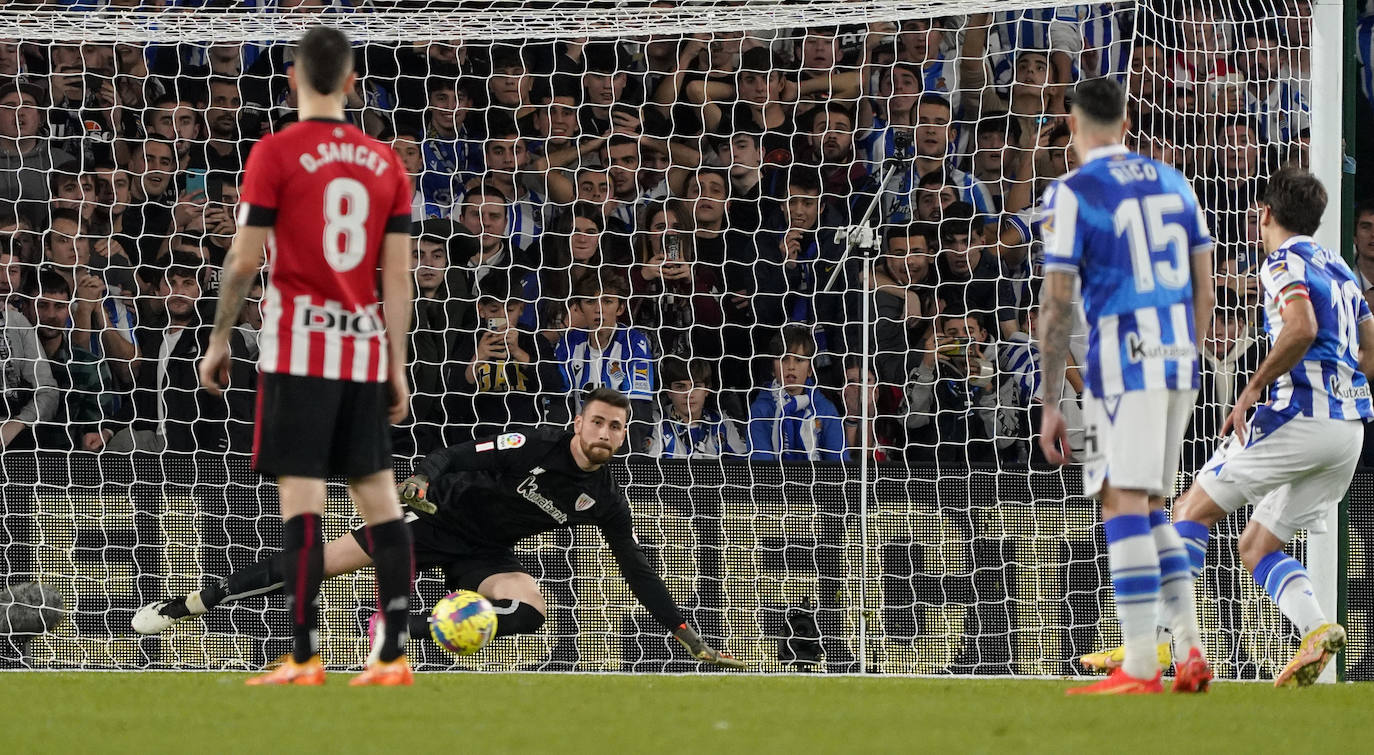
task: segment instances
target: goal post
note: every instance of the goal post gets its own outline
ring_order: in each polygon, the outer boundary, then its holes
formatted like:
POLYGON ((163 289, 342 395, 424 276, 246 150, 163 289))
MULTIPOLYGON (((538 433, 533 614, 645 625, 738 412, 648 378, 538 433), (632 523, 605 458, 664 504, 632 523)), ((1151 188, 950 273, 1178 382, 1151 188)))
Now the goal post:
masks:
MULTIPOLYGON (((1114 75, 1129 90, 1130 147, 1179 166, 1198 188, 1219 243, 1216 283, 1232 302, 1217 324, 1179 486, 1190 483, 1265 340, 1256 301, 1256 190, 1286 160, 1306 160, 1331 195, 1318 241, 1340 249, 1343 12, 1339 0, 1207 0, 1076 4, 1010 0, 365 2, 330 1, 79 10, 5 4, 0 25, 19 45, 14 72, 0 48, 0 119, 40 88, 37 150, 77 158, 43 164, 40 181, 9 181, 0 162, 0 199, 16 206, 16 250, 35 344, 62 327, 37 309, 61 236, 89 240, 110 288, 108 323, 69 326, 80 337, 141 339, 170 327, 161 279, 188 254, 200 255, 197 284, 211 298, 242 150, 292 117, 281 46, 317 22, 341 27, 359 48, 360 84, 349 118, 414 155, 416 288, 424 302, 410 339, 415 399, 396 462, 404 475, 428 449, 505 426, 566 423, 578 388, 622 379, 636 401, 633 449, 613 466, 635 511, 637 534, 683 610, 709 640, 765 671, 1039 676, 1078 674, 1077 655, 1119 643, 1101 528, 1076 468, 1048 469, 1033 451, 1039 396, 1032 319, 1040 262, 1038 198, 1049 181, 1074 167, 1064 100, 1075 79, 1114 75), (643 335, 649 355, 610 357, 614 342, 577 352, 566 332, 592 329, 579 306, 589 279, 622 298, 621 323, 643 335), (518 325, 527 361, 492 358, 482 334, 518 325), (495 190, 505 221, 467 223, 464 197, 495 190), (702 384, 716 424, 678 422, 702 384), (789 392, 782 361, 803 356, 812 384, 789 392), (845 242, 871 205, 873 244, 845 242), (215 85, 245 97, 241 109, 214 100, 215 85), (118 199, 114 180, 139 182, 133 198, 118 199), (5 82, 16 77, 17 103, 4 110, 5 82), (166 146, 172 167, 151 163, 166 146)), ((195 386, 173 385, 177 364, 194 360, 157 335, 136 359, 92 353, 107 373, 65 387, 51 436, 1 453, 0 572, 8 583, 40 581, 62 593, 71 619, 48 634, 0 648, 0 663, 51 668, 240 668, 273 659, 289 638, 278 598, 248 599, 148 639, 127 626, 133 608, 272 555, 280 541, 274 486, 253 474, 239 437, 251 421, 230 404, 195 408, 193 442, 177 446, 166 421, 195 386)), ((546 534, 516 548, 550 605, 546 627, 459 661, 418 640, 412 656, 426 669, 695 671, 632 598, 595 530, 546 534)), ((1269 679, 1288 659, 1294 634, 1234 556, 1243 516, 1220 524, 1198 592, 1205 643, 1223 679, 1269 679)), ((324 654, 331 667, 358 667, 373 584, 369 570, 326 582, 321 616, 324 654)), ((1336 510, 1327 532, 1298 541, 1324 608, 1333 612, 1349 577, 1336 510)), ((357 522, 342 485, 330 482, 325 531, 336 538, 357 522)), ((447 590, 442 575, 423 575, 417 590, 426 609, 447 590)), ((1367 641, 1368 607, 1353 618, 1352 645, 1367 641)))

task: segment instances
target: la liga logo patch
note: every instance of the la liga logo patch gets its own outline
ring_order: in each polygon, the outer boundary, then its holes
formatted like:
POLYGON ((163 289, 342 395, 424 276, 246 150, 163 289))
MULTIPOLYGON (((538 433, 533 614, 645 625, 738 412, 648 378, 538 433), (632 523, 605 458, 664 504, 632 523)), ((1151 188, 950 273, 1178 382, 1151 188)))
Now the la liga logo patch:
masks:
POLYGON ((507 433, 498 437, 496 441, 496 448, 499 450, 507 450, 516 449, 523 446, 526 440, 525 436, 520 433, 507 433))

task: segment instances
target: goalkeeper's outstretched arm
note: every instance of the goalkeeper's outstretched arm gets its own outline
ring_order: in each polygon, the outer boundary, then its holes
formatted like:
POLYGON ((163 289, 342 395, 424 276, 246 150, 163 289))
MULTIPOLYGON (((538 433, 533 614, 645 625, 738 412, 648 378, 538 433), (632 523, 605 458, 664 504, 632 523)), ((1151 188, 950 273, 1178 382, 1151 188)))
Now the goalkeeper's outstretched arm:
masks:
POLYGON ((662 579, 652 567, 633 534, 628 504, 622 504, 613 515, 601 524, 602 534, 631 590, 654 618, 664 625, 695 659, 728 668, 743 669, 748 666, 728 653, 719 651, 711 647, 687 624, 662 579))

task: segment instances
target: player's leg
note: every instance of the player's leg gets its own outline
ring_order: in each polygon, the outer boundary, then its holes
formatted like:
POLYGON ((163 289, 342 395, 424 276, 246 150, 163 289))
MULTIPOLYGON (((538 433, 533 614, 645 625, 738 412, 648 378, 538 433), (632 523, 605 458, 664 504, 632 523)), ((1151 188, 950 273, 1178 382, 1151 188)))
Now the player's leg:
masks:
MULTIPOLYGON (((1194 590, 1194 575, 1185 545, 1164 509, 1164 496, 1151 496, 1150 526, 1160 564, 1161 576, 1159 618, 1178 647, 1179 657, 1173 690, 1177 692, 1206 692, 1213 674, 1202 650, 1194 590)), ((1196 397, 1196 391, 1172 391, 1166 439, 1170 445, 1165 448, 1164 468, 1170 472, 1164 482, 1166 491, 1174 490, 1184 434, 1191 419, 1196 397)))
POLYGON ((348 477, 351 494, 366 525, 363 534, 376 570, 376 585, 381 626, 365 672, 351 681, 351 685, 410 685, 413 673, 404 654, 409 634, 409 604, 415 569, 413 536, 403 517, 393 475, 388 410, 390 400, 389 389, 385 383, 351 383, 344 388, 344 410, 340 412, 331 470, 348 477))
POLYGON ((1102 514, 1107 543, 1110 569, 1125 651, 1122 667, 1127 675, 1137 679, 1151 679, 1157 676, 1159 668, 1156 649, 1157 603, 1160 591, 1160 563, 1149 521, 1149 494, 1142 489, 1118 489, 1108 481, 1103 492, 1102 514))
POLYGON ((403 519, 392 473, 386 470, 349 482, 352 496, 366 525, 362 532, 376 568, 379 611, 381 622, 376 659, 384 663, 390 663, 403 655, 409 635, 409 596, 414 579, 413 541, 409 527, 403 519))
MULTIPOLYGON (((1151 498, 1151 530, 1161 562, 1161 603, 1159 611, 1160 632, 1157 638, 1157 657, 1162 667, 1167 667, 1173 660, 1170 645, 1174 640, 1175 625, 1187 621, 1188 603, 1192 606, 1193 622, 1196 623, 1196 601, 1193 589, 1203 567, 1210 527, 1230 513, 1219 508, 1195 482, 1173 505, 1174 522, 1172 527, 1179 543, 1174 545, 1166 529, 1169 520, 1162 510, 1162 498, 1151 498), (1185 586, 1177 576, 1180 565, 1176 557, 1176 548, 1182 548, 1187 562, 1189 578, 1185 586), (1166 572, 1170 578, 1166 593, 1165 578, 1166 572)), ((1089 653, 1080 657, 1080 664, 1091 670, 1111 670, 1119 667, 1124 659, 1124 645, 1110 649, 1089 653)), ((1185 660, 1188 656, 1188 651, 1181 642, 1179 656, 1185 660)))
MULTIPOLYGON (((285 584, 286 554, 280 552, 269 558, 255 563, 212 582, 201 589, 183 596, 156 601, 143 606, 134 616, 132 626, 139 634, 150 635, 160 633, 179 621, 202 615, 219 606, 248 598, 270 595, 282 590, 285 584)), ((371 559, 355 537, 351 534, 329 542, 324 549, 324 579, 357 571, 371 564, 371 559)))
POLYGON ((482 580, 477 591, 489 600, 498 615, 496 637, 535 632, 544 624, 547 608, 536 582, 530 574, 522 572, 504 572, 491 575, 482 580))
POLYGON ((281 513, 283 522, 281 574, 293 635, 292 659, 274 672, 249 680, 249 684, 323 684, 323 667, 318 658, 318 594, 324 574, 324 548, 322 521, 325 499, 325 479, 330 475, 329 462, 343 396, 339 381, 279 374, 263 374, 259 385, 253 465, 259 473, 277 478, 281 513))
POLYGON ((325 481, 321 478, 288 476, 279 478, 278 483, 283 522, 283 590, 292 625, 293 641, 292 659, 297 663, 303 663, 318 655, 318 595, 324 572, 324 545, 322 535, 322 519, 325 494, 325 481))
POLYGON ((1085 495, 1100 494, 1103 525, 1107 543, 1109 565, 1125 649, 1122 666, 1102 682, 1070 690, 1070 694, 1152 693, 1162 691, 1156 646, 1157 604, 1160 591, 1160 563, 1149 521, 1150 497, 1164 495, 1165 480, 1172 480, 1173 469, 1166 469, 1168 424, 1158 420, 1168 414, 1170 391, 1136 391, 1106 399, 1089 399, 1085 414, 1088 444, 1084 467, 1085 495))
POLYGON ((1346 633, 1343 627, 1329 620, 1317 601, 1311 580, 1302 564, 1282 550, 1288 541, 1270 531, 1269 527, 1253 518, 1242 535, 1239 548, 1243 562, 1259 584, 1284 614, 1298 629, 1303 639, 1297 652, 1275 679, 1275 686, 1307 686, 1315 683, 1331 658, 1345 646, 1346 633))
MULTIPOLYGON (((1298 651, 1276 678, 1276 686, 1304 686, 1315 683, 1328 662, 1346 643, 1345 629, 1332 621, 1317 600, 1314 587, 1304 565, 1282 550, 1301 529, 1324 531, 1327 514, 1348 487, 1358 455, 1360 438, 1356 432, 1345 432, 1347 437, 1332 444, 1330 457, 1335 462, 1326 468, 1316 468, 1309 474, 1273 492, 1257 505, 1240 540, 1239 549, 1243 563, 1285 616, 1297 627, 1303 639, 1298 651)), ((1330 429, 1334 436, 1341 436, 1342 425, 1358 423, 1331 423, 1339 426, 1330 429)))

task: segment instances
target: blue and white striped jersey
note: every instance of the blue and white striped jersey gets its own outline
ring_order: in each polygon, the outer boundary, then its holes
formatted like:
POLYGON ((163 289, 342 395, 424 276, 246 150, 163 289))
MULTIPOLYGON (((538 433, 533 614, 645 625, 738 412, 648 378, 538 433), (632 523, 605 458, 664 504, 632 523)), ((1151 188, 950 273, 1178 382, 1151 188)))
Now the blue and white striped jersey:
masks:
POLYGON ((735 422, 710 409, 705 410, 702 420, 693 426, 683 422, 673 410, 669 409, 661 420, 646 453, 651 456, 666 458, 700 458, 745 457, 749 452, 747 444, 735 422))
POLYGON ((1213 244, 1201 208, 1187 180, 1179 172, 1163 163, 1135 154, 1118 144, 1093 150, 1081 167, 1052 183, 1043 200, 1045 217, 1040 228, 1045 242, 1045 272, 1066 271, 1079 275, 1089 333, 1085 383, 1092 397, 1109 397, 1132 391, 1159 389, 1189 390, 1199 387, 1191 266, 1192 254, 1209 253, 1213 244))
POLYGON ((1124 84, 1130 66, 1133 10, 1130 3, 1097 3, 1099 4, 1077 6, 1080 33, 1082 38, 1083 54, 1080 60, 1080 75, 1086 78, 1112 76, 1124 84), (1083 58, 1095 58, 1095 66, 1089 69, 1083 58))
POLYGON ((1078 37, 1078 9, 1074 6, 1064 6, 1059 8, 1037 8, 995 13, 990 31, 988 60, 990 64, 993 84, 999 86, 1011 85, 1015 77, 1015 56, 1019 51, 1034 50, 1043 51, 1054 50, 1066 52, 1079 45, 1067 44, 1064 35, 1069 38, 1078 37))
POLYGON ((610 387, 623 393, 633 400, 651 400, 654 396, 654 362, 649 340, 643 332, 627 326, 618 327, 605 350, 597 350, 591 343, 587 331, 572 329, 567 332, 557 346, 555 352, 566 389, 578 396, 582 391, 597 387, 610 387))
POLYGON ((1318 245, 1310 236, 1293 236, 1267 257, 1259 270, 1263 287, 1266 325, 1272 344, 1284 328, 1281 301, 1286 290, 1296 287, 1306 290, 1318 322, 1318 335, 1300 362, 1271 385, 1268 402, 1257 411, 1253 425, 1266 433, 1294 416, 1350 420, 1374 418, 1368 382, 1358 365, 1359 323, 1373 316, 1352 271, 1339 255, 1318 245))
POLYGON ((1374 105, 1374 14, 1362 16, 1356 23, 1356 52, 1360 67, 1358 74, 1359 85, 1367 101, 1374 105))
POLYGON ((1261 142, 1267 144, 1275 143, 1286 144, 1296 141, 1301 132, 1310 128, 1310 108, 1299 86, 1299 82, 1285 79, 1277 82, 1261 97, 1248 87, 1246 91, 1245 112, 1253 118, 1259 130, 1258 136, 1261 142))
POLYGON ((547 205, 544 196, 531 190, 523 190, 508 207, 507 216, 507 236, 511 241, 513 247, 522 250, 528 250, 543 233, 547 223, 546 211, 547 205))

